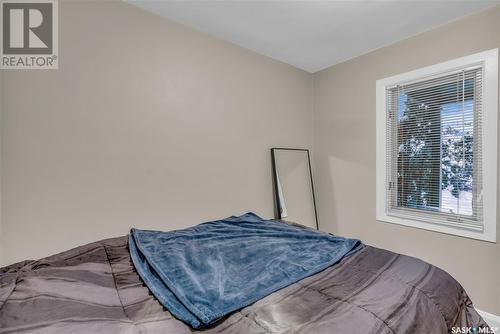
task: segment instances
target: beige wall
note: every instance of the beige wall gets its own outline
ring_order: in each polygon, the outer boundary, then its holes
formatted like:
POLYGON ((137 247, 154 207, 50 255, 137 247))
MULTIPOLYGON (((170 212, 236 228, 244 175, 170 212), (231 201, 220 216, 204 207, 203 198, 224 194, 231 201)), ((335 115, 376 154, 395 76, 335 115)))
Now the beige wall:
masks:
POLYGON ((314 89, 315 93, 314 106, 315 130, 314 139, 316 170, 317 190, 321 228, 343 235, 361 238, 365 243, 421 258, 445 269, 459 280, 470 294, 477 307, 500 315, 500 245, 375 221, 375 80, 484 50, 500 47, 500 6, 406 40, 332 67, 315 74, 314 89))
POLYGON ((3 264, 28 258, 37 258, 102 238, 126 234, 131 227, 169 229, 192 225, 204 220, 252 211, 268 217, 274 215, 269 148, 273 146, 310 146, 312 142, 312 75, 292 67, 193 31, 119 1, 74 2, 60 1, 60 70, 42 71, 3 71, 1 128, 2 232, 3 264))

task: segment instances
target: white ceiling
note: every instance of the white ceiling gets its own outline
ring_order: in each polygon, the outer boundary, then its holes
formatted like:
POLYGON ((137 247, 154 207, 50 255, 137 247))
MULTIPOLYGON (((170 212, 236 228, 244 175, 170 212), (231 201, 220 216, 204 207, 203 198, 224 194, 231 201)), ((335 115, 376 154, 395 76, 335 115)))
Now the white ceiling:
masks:
POLYGON ((434 0, 430 1, 406 0, 379 1, 375 0, 325 1, 214 1, 210 0, 194 1, 126 0, 130 3, 179 23, 305 70, 311 72, 315 72, 330 66, 441 25, 486 8, 500 4, 500 0, 434 0))

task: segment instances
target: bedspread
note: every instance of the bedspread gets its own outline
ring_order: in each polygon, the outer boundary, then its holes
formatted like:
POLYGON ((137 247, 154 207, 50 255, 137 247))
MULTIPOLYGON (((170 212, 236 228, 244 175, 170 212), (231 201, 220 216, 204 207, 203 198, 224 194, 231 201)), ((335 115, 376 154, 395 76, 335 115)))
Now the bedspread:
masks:
MULTIPOLYGON (((361 250, 319 273, 299 281, 223 318, 203 332, 210 333, 396 333, 450 333, 453 326, 485 326, 483 319, 478 315, 465 291, 456 280, 444 271, 418 259, 364 245, 361 250)), ((92 243, 36 261, 26 261, 0 269, 0 333, 166 333, 177 334, 194 332, 191 328, 171 315, 153 296, 137 274, 130 259, 127 236, 92 243)))

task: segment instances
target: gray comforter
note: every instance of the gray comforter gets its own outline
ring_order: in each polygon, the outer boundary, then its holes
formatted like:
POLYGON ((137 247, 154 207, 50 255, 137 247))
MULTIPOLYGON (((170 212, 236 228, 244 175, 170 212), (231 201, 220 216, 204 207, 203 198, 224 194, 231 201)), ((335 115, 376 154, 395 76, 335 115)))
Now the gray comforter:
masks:
MULTIPOLYGON (((391 333, 449 333, 454 326, 486 326, 473 307, 471 301, 459 283, 444 271, 420 260, 365 245, 360 251, 323 271, 280 290, 230 315, 204 331, 208 333, 391 333)), ((132 264, 128 249, 127 236, 96 242, 36 261, 26 261, 0 269, 0 333, 23 332, 44 333, 189 333, 193 330, 166 311, 142 283, 132 264)))

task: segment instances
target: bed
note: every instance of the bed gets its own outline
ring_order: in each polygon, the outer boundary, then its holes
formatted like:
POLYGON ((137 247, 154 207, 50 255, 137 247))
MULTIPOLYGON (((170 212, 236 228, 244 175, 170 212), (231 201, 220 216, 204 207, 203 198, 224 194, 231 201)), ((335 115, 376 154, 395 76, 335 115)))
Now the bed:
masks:
MULTIPOLYGON (((486 324, 474 308, 470 299, 459 283, 444 271, 421 260, 362 244, 357 251, 323 270, 276 291, 249 305, 230 313, 201 331, 209 333, 449 333, 458 328, 486 328, 486 324)), ((173 316, 154 296, 138 274, 131 258, 129 247, 129 235, 95 242, 35 261, 24 261, 0 269, 0 333, 193 333, 195 329, 173 316)))

